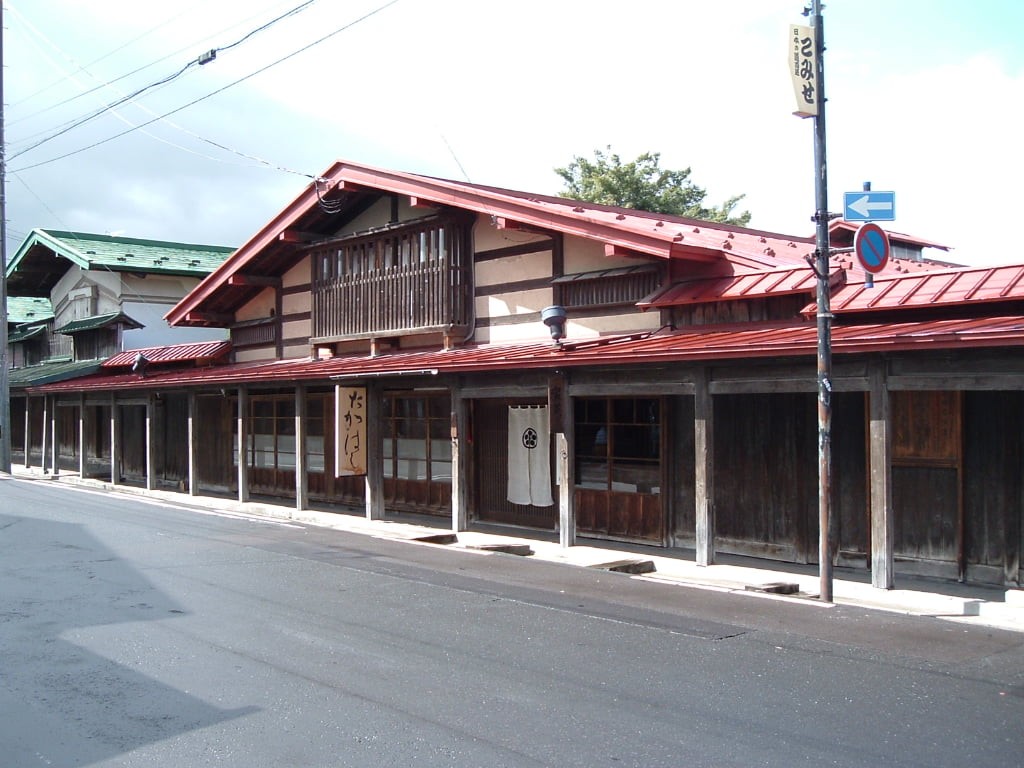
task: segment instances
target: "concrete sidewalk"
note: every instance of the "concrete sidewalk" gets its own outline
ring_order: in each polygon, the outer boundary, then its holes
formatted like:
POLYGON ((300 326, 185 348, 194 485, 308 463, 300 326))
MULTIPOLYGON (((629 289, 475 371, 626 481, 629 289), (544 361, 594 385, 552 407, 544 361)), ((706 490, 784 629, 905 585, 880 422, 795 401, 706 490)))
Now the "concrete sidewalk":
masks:
MULTIPOLYGON (((174 491, 146 489, 78 477, 77 473, 62 473, 55 479, 36 468, 15 467, 13 478, 40 481, 142 497, 167 504, 207 512, 309 524, 359 534, 487 554, 518 555, 572 566, 621 571, 625 577, 740 594, 749 597, 799 601, 811 608, 826 608, 830 605, 815 600, 820 588, 817 567, 735 556, 722 556, 715 565, 704 567, 695 564, 692 551, 628 545, 585 539, 575 546, 564 549, 551 534, 507 530, 496 526, 474 526, 472 530, 453 534, 443 521, 413 516, 401 516, 375 521, 345 511, 296 510, 290 506, 261 500, 242 503, 229 498, 190 495, 174 491)), ((1024 632, 1024 590, 968 585, 910 576, 897 576, 897 589, 883 590, 872 588, 868 571, 836 568, 833 575, 833 602, 839 605, 853 605, 1024 632)))

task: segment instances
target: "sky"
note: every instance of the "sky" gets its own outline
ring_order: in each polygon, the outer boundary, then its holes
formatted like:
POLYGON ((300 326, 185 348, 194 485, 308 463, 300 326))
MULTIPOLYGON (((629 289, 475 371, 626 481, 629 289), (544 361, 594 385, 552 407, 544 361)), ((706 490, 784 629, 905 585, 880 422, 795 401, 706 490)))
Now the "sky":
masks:
MULTIPOLYGON (((646 151, 660 152, 662 168, 691 169, 691 181, 706 189, 709 206, 745 194, 737 210, 752 212, 751 227, 784 234, 813 235, 815 175, 812 120, 798 119, 787 67, 789 24, 808 23, 794 0, 515 0, 183 0, 174 4, 113 0, 3 0, 3 85, 8 255, 37 227, 216 245, 240 246, 337 159, 543 194, 558 194, 563 184, 553 169, 607 147, 627 161, 646 151), (186 66, 218 48, 214 61, 186 66)), ((895 193, 896 219, 883 227, 950 246, 949 260, 976 265, 1024 262, 1024 255, 1007 228, 1024 207, 1024 4, 1018 0, 835 0, 824 5, 828 208, 842 213, 844 193, 871 188, 895 193)))

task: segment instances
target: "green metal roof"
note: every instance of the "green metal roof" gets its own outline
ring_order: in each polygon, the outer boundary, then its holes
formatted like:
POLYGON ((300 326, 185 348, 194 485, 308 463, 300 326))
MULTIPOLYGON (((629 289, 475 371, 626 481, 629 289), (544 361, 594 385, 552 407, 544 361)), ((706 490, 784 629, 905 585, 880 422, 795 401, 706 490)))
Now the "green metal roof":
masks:
POLYGON ((59 328, 55 329, 55 332, 67 335, 85 331, 103 328, 116 323, 122 323, 125 327, 137 329, 145 326, 122 312, 115 312, 102 315, 98 315, 69 322, 59 328))
POLYGON ((234 247, 182 243, 43 229, 35 228, 28 236, 8 263, 6 273, 9 279, 16 284, 22 272, 33 293, 38 292, 40 279, 51 287, 66 270, 53 263, 55 259, 64 259, 86 270, 101 269, 150 274, 165 274, 204 277, 218 267, 234 251, 234 247))
POLYGON ((9 324, 20 324, 30 322, 38 322, 50 319, 54 316, 51 303, 48 298, 8 296, 7 301, 7 318, 9 324))
POLYGON ((37 365, 9 370, 9 386, 12 391, 21 390, 30 387, 62 381, 92 374, 100 370, 102 359, 85 361, 50 361, 37 365))
POLYGON ((34 325, 28 324, 18 328, 8 335, 8 343, 11 344, 28 340, 45 333, 46 329, 46 324, 34 325))

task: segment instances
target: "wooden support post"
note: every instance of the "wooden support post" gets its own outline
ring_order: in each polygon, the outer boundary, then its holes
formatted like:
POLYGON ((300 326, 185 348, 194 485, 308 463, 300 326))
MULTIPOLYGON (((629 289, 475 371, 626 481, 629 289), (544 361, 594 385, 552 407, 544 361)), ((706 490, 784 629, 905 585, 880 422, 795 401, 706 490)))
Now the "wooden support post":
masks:
POLYGON ((457 392, 453 392, 451 398, 451 421, 450 425, 452 478, 452 531, 456 533, 467 530, 469 514, 468 483, 468 402, 457 392))
POLYGON ((120 442, 120 409, 117 403, 116 393, 111 395, 110 440, 110 460, 111 484, 115 485, 120 482, 121 447, 120 442))
POLYGON ((249 500, 247 455, 248 433, 247 427, 248 421, 248 393, 245 386, 239 386, 238 390, 236 419, 237 423, 237 435, 238 439, 237 450, 237 470, 238 500, 243 503, 249 500))
POLYGON ((869 395, 869 461, 870 483, 870 518, 872 586, 882 589, 892 589, 894 585, 894 523, 891 474, 891 442, 890 400, 884 361, 873 366, 871 373, 871 387, 869 395))
POLYGON ((146 443, 145 447, 146 457, 146 490, 154 490, 156 486, 155 455, 155 405, 154 396, 151 392, 147 397, 145 409, 145 439, 146 443))
POLYGON ((695 511, 696 563, 700 566, 709 566, 715 563, 714 462, 714 436, 713 397, 710 391, 710 371, 704 368, 695 377, 694 435, 695 439, 695 511))
POLYGON ((51 455, 52 476, 55 478, 59 476, 59 458, 58 435, 58 420, 57 416, 58 406, 58 396, 54 395, 52 400, 51 421, 51 432, 52 436, 51 455))
POLYGON ((295 446, 295 489, 296 495, 295 504, 297 512, 301 512, 308 507, 307 441, 307 412, 306 387, 300 384, 295 387, 295 418, 294 428, 295 446))
POLYGON ((558 490, 559 502, 559 542, 562 549, 574 546, 576 542, 576 521, 574 499, 574 478, 573 471, 572 450, 574 431, 571 417, 567 417, 565 427, 567 431, 556 433, 555 438, 556 475, 559 480, 558 490))
POLYGON ((30 415, 32 398, 26 394, 24 398, 25 405, 24 410, 24 433, 23 437, 24 453, 24 466, 27 470, 31 466, 30 455, 31 439, 31 424, 30 415))
POLYGON ((385 518, 383 483, 383 437, 381 428, 383 417, 383 402, 382 391, 378 383, 370 383, 366 389, 367 393, 366 416, 367 420, 366 439, 365 512, 367 520, 381 520, 385 518))
POLYGON ((198 398, 195 390, 189 390, 187 397, 187 418, 188 462, 187 474, 188 492, 190 496, 196 496, 198 484, 198 433, 197 424, 198 398))
POLYGON ((85 439, 86 425, 86 415, 85 394, 80 392, 79 399, 79 425, 78 434, 79 476, 84 479, 86 476, 86 460, 85 453, 86 443, 85 439))
POLYGON ((48 459, 47 451, 49 444, 48 436, 49 428, 50 404, 51 400, 50 396, 44 394, 43 399, 42 434, 41 455, 41 468, 44 475, 47 471, 48 459))

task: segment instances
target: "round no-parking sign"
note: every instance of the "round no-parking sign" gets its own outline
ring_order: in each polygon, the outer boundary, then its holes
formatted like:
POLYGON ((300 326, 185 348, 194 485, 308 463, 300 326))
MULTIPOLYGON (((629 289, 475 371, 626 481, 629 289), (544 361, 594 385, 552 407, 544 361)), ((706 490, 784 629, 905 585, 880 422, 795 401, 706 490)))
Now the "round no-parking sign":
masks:
POLYGON ((863 268, 870 273, 878 273, 884 268, 890 256, 890 242, 887 234, 879 225, 872 223, 865 223, 857 230, 854 240, 854 250, 863 268))

